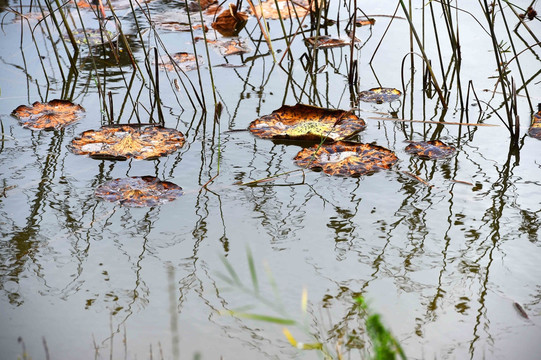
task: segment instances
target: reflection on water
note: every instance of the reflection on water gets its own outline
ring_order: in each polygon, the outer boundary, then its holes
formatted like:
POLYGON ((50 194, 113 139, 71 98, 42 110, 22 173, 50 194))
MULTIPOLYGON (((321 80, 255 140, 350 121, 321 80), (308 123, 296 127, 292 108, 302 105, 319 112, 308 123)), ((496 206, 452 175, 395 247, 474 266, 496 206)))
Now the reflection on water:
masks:
MULTIPOLYGON (((351 49, 313 49, 296 40, 290 47, 283 39, 282 29, 271 22, 274 58, 253 17, 241 35, 254 51, 246 56, 225 57, 184 33, 154 31, 148 23, 148 14, 183 11, 176 3, 157 1, 141 7, 115 7, 126 37, 115 46, 64 48, 51 21, 5 22, 0 41, 6 52, 1 55, 0 236, 0 346, 10 359, 21 355, 17 337, 22 336, 31 355, 42 353, 42 336, 53 354, 77 353, 87 358, 122 354, 126 340, 128 357, 162 351, 185 359, 199 352, 205 358, 292 358, 298 356, 275 324, 219 315, 221 309, 236 310, 250 304, 252 313, 268 314, 272 309, 223 280, 224 268, 218 257, 224 255, 245 283, 252 284, 246 260, 246 246, 254 253, 263 299, 276 299, 292 316, 300 315, 299 304, 303 286, 309 293, 308 326, 317 341, 363 350, 366 346, 363 319, 352 299, 363 295, 380 314, 412 358, 528 358, 539 352, 541 303, 538 259, 540 255, 539 141, 525 136, 511 146, 506 127, 480 127, 394 121, 398 119, 462 122, 502 123, 490 109, 461 111, 466 80, 473 79, 481 105, 490 101, 500 113, 506 107, 498 96, 480 90, 495 87, 487 45, 480 40, 463 39, 464 58, 458 68, 450 63, 444 89, 450 108, 444 110, 421 62, 413 58, 415 70, 402 72, 400 61, 409 51, 406 20, 395 18, 384 38, 390 17, 378 17, 376 26, 356 29, 361 41, 354 53, 359 83, 348 85, 351 49), (253 119, 298 102, 333 108, 355 109, 368 125, 354 140, 392 148, 400 160, 392 170, 358 178, 331 177, 320 172, 300 171, 292 159, 305 144, 260 140, 244 130, 253 119), (153 161, 100 161, 71 154, 65 146, 76 135, 107 123, 159 122, 183 132, 188 142, 179 152, 153 161), (97 186, 117 177, 151 175, 183 186, 185 196, 159 207, 136 209, 100 201, 93 195, 97 186), (56 98, 73 98, 86 109, 85 119, 62 131, 36 132, 21 128, 9 114, 19 105, 56 98), (179 73, 156 70, 154 58, 166 52, 196 51, 206 60, 199 72, 179 73), (423 160, 405 153, 409 141, 440 139, 458 148, 455 156, 445 160, 423 160), (378 86, 401 87, 405 98, 388 104, 358 103, 358 92, 378 86), (213 115, 214 102, 221 102, 221 116, 213 115), (515 304, 520 304, 529 318, 517 313, 515 304), (236 184, 269 178, 252 186, 236 184), (264 284, 271 272, 276 285, 264 284)), ((539 57, 533 48, 521 55, 525 81, 538 81, 539 57)), ((526 126, 531 97, 519 90, 521 125, 526 126)), ((366 4, 372 14, 392 14, 395 4, 366 4)), ((85 25, 99 27, 98 19, 83 10, 85 25)), ((74 6, 69 4, 70 25, 79 25, 74 6)), ((478 29, 473 19, 460 18, 465 29, 478 29)), ((323 32, 344 32, 342 21, 323 32)), ((10 21, 15 14, 0 6, 10 21)), ((313 33, 309 26, 302 30, 307 37, 313 33)), ((519 32, 526 47, 528 34, 519 32)), ((116 29, 111 17, 105 26, 116 29)), ((297 25, 287 22, 294 33, 297 25)))

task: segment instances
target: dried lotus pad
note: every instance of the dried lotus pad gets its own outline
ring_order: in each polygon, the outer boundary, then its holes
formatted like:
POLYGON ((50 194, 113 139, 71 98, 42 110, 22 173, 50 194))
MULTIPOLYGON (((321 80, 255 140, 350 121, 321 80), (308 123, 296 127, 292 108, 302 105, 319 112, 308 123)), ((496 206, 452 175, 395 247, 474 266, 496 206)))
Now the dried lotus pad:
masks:
POLYGON ((326 173, 331 175, 346 176, 360 176, 370 174, 382 170, 388 169, 397 162, 398 158, 391 150, 375 145, 358 143, 338 142, 334 144, 323 145, 318 149, 319 145, 315 145, 309 148, 306 148, 299 152, 294 159, 295 163, 302 167, 307 167, 314 170, 321 169, 326 173))
POLYGON ((430 141, 423 141, 410 143, 404 150, 408 153, 413 154, 426 159, 439 159, 448 157, 454 154, 457 149, 452 146, 448 145, 438 140, 434 140, 430 141))
POLYGON ((245 41, 239 38, 240 39, 234 39, 227 41, 215 40, 211 40, 207 39, 207 43, 210 44, 219 51, 221 55, 225 56, 236 55, 240 55, 251 52, 251 50, 248 46, 245 41))
POLYGON ((211 25, 214 29, 218 31, 221 35, 230 37, 237 36, 244 27, 245 26, 249 16, 245 13, 237 10, 236 4, 229 3, 229 9, 223 11, 217 16, 215 21, 211 25))
POLYGON ((162 61, 160 61, 159 66, 164 69, 168 71, 174 71, 177 66, 183 71, 188 71, 197 69, 197 66, 203 64, 203 60, 202 56, 198 56, 196 62, 196 55, 185 52, 178 52, 170 56, 172 57, 166 56, 162 57, 162 61))
POLYGON ((30 106, 22 105, 13 110, 12 115, 18 118, 22 126, 34 130, 53 130, 62 128, 71 124, 79 120, 85 110, 84 108, 69 101, 56 99, 45 103, 35 102, 30 106))
POLYGON ((399 90, 392 88, 373 88, 366 91, 359 92, 359 100, 366 102, 372 102, 380 104, 386 102, 391 102, 400 98, 402 94, 399 90))
POLYGON ((533 137, 537 139, 541 140, 541 104, 538 104, 539 111, 535 114, 534 113, 532 125, 530 127, 528 132, 529 136, 533 137))
POLYGON ((347 46, 351 46, 351 40, 346 40, 337 38, 333 38, 330 36, 324 35, 316 37, 310 37, 305 39, 305 42, 311 46, 315 46, 316 48, 320 48, 324 49, 327 48, 331 48, 347 46))
POLYGON ((348 138, 363 130, 366 126, 364 121, 349 111, 329 109, 306 105, 298 104, 294 106, 284 106, 270 114, 253 121, 249 126, 249 130, 256 136, 267 139, 318 140, 325 138, 331 141, 336 141, 348 138))
POLYGON ((122 205, 133 207, 151 207, 175 200, 183 194, 182 188, 174 183, 161 181, 157 177, 145 176, 139 177, 120 178, 105 182, 96 188, 95 192, 95 196, 104 200, 111 202, 118 202, 122 205))
POLYGON ((81 155, 87 155, 93 158, 102 159, 125 160, 130 158, 139 159, 153 159, 170 154, 182 147, 185 141, 184 135, 180 132, 174 129, 165 128, 158 126, 141 126, 122 125, 118 126, 105 126, 98 130, 89 130, 84 132, 79 136, 74 139, 68 147, 74 154, 81 155))
POLYGON ((262 14, 265 19, 281 19, 279 18, 285 19, 299 17, 301 18, 305 16, 309 13, 309 6, 310 2, 306 0, 267 0, 266 2, 254 3, 254 8, 250 10, 252 13, 255 8, 255 14, 259 19, 262 14), (275 6, 277 2, 278 7, 275 6))

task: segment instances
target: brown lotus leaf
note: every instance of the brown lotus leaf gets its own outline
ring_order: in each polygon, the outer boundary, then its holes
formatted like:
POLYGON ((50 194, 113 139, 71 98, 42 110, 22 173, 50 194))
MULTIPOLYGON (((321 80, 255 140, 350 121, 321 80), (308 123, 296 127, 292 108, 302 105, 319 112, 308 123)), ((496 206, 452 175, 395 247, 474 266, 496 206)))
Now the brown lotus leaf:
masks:
POLYGON ((216 21, 211 24, 214 29, 218 31, 221 35, 229 37, 237 36, 246 24, 248 17, 246 13, 238 11, 236 5, 229 3, 229 9, 223 11, 216 17, 216 21))
MULTIPOLYGON (((333 38, 330 36, 324 35, 320 35, 322 36, 306 38, 305 41, 308 44, 317 48, 330 48, 347 46, 351 45, 351 41, 337 38, 333 38)), ((360 41, 357 38, 356 41, 360 41)))
POLYGON ((179 149, 184 145, 185 139, 183 134, 177 130, 158 126, 151 126, 116 125, 114 126, 104 126, 98 130, 89 130, 74 138, 68 147, 74 154, 81 155, 87 155, 93 158, 101 159, 124 160, 131 158, 138 159, 153 159, 170 154, 179 149))
POLYGON ((205 10, 213 5, 217 4, 219 0, 202 0, 196 1, 198 0, 194 1, 190 1, 188 4, 188 10, 191 12, 197 12, 201 10, 205 10))
MULTIPOLYGON (((235 55, 239 55, 251 52, 251 50, 246 44, 244 40, 240 39, 233 39, 226 41, 217 40, 213 40, 207 39, 207 43, 210 44, 219 51, 221 55, 226 56, 235 55)), ((200 40, 197 37, 196 40, 200 40)))
POLYGON ((310 1, 306 0, 277 0, 278 8, 276 6, 275 0, 269 0, 260 3, 254 2, 254 8, 250 8, 252 13, 255 8, 255 14, 259 19, 262 15, 266 19, 280 19, 280 14, 282 19, 285 19, 299 17, 301 18, 310 12, 310 1))
POLYGON ((326 173, 331 175, 346 176, 360 176, 391 168, 398 160, 397 156, 390 150, 380 146, 370 144, 343 142, 342 141, 332 144, 324 144, 319 148, 319 144, 302 150, 295 156, 294 161, 298 166, 305 167, 315 170, 321 169, 326 173))
POLYGON ((366 102, 372 102, 380 104, 386 102, 391 102, 395 100, 399 99, 402 94, 399 90, 392 88, 373 88, 366 91, 359 92, 359 100, 366 102))
POLYGON ((162 57, 162 61, 159 62, 160 67, 168 71, 174 71, 177 66, 183 71, 188 71, 197 69, 198 64, 201 65, 203 64, 203 56, 198 56, 196 62, 196 55, 185 52, 179 52, 170 56, 172 57, 166 56, 162 57))
POLYGON ((361 26, 374 25, 376 21, 374 18, 360 18, 356 19, 355 23, 357 26, 361 26))
POLYGON ((314 106, 301 104, 293 106, 285 105, 271 113, 251 122, 248 129, 255 135, 261 138, 268 139, 314 140, 318 141, 324 138, 330 141, 336 141, 348 138, 363 130, 366 126, 364 121, 349 111, 322 108, 314 106))
POLYGON ((533 115, 532 122, 528 132, 529 136, 533 137, 537 139, 541 140, 541 103, 539 104, 538 105, 538 112, 533 115))
POLYGON ((174 183, 162 181, 155 177, 149 176, 143 176, 141 177, 136 177, 120 178, 108 181, 97 187, 95 191, 95 196, 104 200, 111 202, 118 202, 122 205, 133 207, 151 207, 163 204, 174 200, 183 195, 182 188, 174 183))
POLYGON ((197 24, 190 26, 190 23, 185 23, 178 21, 171 21, 163 20, 165 21, 155 22, 156 27, 164 30, 178 32, 189 32, 189 31, 202 29, 205 32, 209 31, 206 25, 197 24))
POLYGON ((18 118, 22 126, 34 130, 50 130, 59 129, 71 124, 79 120, 85 110, 79 105, 73 104, 71 101, 55 99, 45 103, 35 102, 30 106, 22 105, 13 110, 12 115, 18 118))
POLYGON ((439 159, 443 158, 448 157, 454 154, 457 149, 452 146, 448 145, 438 140, 434 140, 430 141, 411 142, 404 150, 408 153, 413 154, 426 159, 439 159))

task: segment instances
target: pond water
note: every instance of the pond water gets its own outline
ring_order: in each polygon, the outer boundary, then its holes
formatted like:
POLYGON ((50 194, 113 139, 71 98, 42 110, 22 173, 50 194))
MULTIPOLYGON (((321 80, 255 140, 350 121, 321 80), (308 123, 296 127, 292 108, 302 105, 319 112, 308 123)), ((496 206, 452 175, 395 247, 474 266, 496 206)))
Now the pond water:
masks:
MULTIPOLYGON (((452 9, 452 31, 459 34, 462 61, 459 68, 453 60, 441 5, 434 3, 435 33, 428 4, 416 2, 410 11, 440 84, 446 83, 447 110, 433 91, 423 91, 423 66, 417 44, 410 58, 410 28, 401 8, 391 23, 397 1, 378 1, 359 5, 364 13, 377 20, 373 26, 356 27, 358 88, 348 86, 350 47, 312 50, 298 33, 289 50, 279 20, 268 20, 276 63, 253 15, 239 35, 251 50, 248 54, 224 56, 201 39, 194 44, 190 33, 149 26, 149 17, 187 22, 184 4, 158 0, 144 3, 111 1, 125 37, 117 63, 112 51, 80 45, 76 74, 69 69, 73 46, 62 39, 50 16, 40 23, 37 3, 2 2, 0 81, 0 348, 4 359, 15 359, 25 352, 33 358, 116 358, 249 359, 320 358, 320 352, 295 350, 282 333, 283 325, 219 313, 224 310, 292 318, 302 325, 287 327, 299 342, 322 342, 333 351, 338 343, 353 358, 362 358, 363 320, 355 311, 354 297, 362 295, 399 341, 409 358, 469 359, 535 359, 541 351, 541 241, 541 178, 540 141, 526 135, 536 104, 540 102, 540 50, 531 34, 541 34, 539 17, 513 32, 517 19, 507 4, 503 9, 518 57, 510 50, 505 55, 518 90, 516 103, 520 122, 519 143, 512 147, 509 132, 497 115, 506 118, 489 28, 477 2, 452 9), (338 177, 308 170, 300 172, 292 160, 305 144, 260 139, 245 131, 250 122, 283 106, 300 103, 353 111, 368 124, 355 140, 391 148, 400 159, 392 169, 361 177, 338 177), (111 123, 158 122, 154 61, 157 54, 195 51, 203 58, 202 68, 181 74, 159 69, 159 94, 164 125, 182 131, 187 142, 179 151, 156 160, 102 161, 71 153, 66 146, 81 132, 111 123), (108 179, 151 175, 183 187, 181 198, 160 206, 133 208, 95 198, 94 190, 108 179), (60 98, 71 100, 87 109, 82 120, 59 131, 35 131, 23 128, 11 114, 15 107, 60 98), (424 160, 404 152, 409 141, 439 139, 458 148, 454 156, 440 160, 424 160), (401 99, 383 104, 356 102, 356 92, 382 86, 402 90, 401 99), (262 300, 245 290, 253 288, 247 249, 252 253, 262 300), (223 278, 228 272, 222 257, 235 269, 245 287, 231 286, 223 278), (396 119, 480 123, 498 126, 464 126, 402 121, 396 119), (481 107, 470 90, 467 119, 461 106, 471 80, 481 107), (251 187, 242 183, 290 172, 251 187), (304 288, 308 295, 308 313, 300 308, 304 288), (306 70, 307 59, 316 54, 312 70, 306 70), (140 68, 134 70, 126 42, 140 68), (215 101, 223 106, 215 122, 215 101), (35 15, 22 18, 16 12, 35 15)), ((332 2, 327 17, 338 21, 320 31, 346 39, 347 10, 341 2, 332 2)), ((99 29, 99 22, 90 10, 63 6, 69 25, 99 29)), ((497 5, 496 36, 505 49, 511 44, 497 5)), ((293 35, 299 27, 297 19, 284 21, 286 32, 293 35)), ((213 31, 207 16, 208 39, 229 40, 213 31)), ((105 26, 115 32, 115 22, 109 17, 105 26)), ((200 24, 198 11, 192 21, 200 24)), ((314 35, 306 25, 305 36, 314 35)))

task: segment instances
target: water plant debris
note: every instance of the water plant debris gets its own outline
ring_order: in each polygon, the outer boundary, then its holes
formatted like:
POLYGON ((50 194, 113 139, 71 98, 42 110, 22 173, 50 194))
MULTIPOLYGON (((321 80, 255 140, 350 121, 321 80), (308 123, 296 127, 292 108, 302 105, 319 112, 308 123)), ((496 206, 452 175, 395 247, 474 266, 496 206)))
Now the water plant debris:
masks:
POLYGON ((35 102, 30 106, 22 105, 18 106, 12 113, 19 121, 22 126, 34 130, 53 130, 65 127, 79 120, 82 114, 85 110, 82 106, 74 104, 71 101, 55 99, 48 102, 47 103, 35 102))
POLYGON ((316 145, 302 150, 295 156, 294 160, 297 165, 303 167, 307 167, 313 170, 322 170, 326 173, 331 175, 346 176, 360 176, 391 168, 398 160, 397 156, 391 150, 377 145, 361 143, 341 142, 333 144, 316 145))
POLYGON ((310 2, 305 0, 300 0, 296 1, 290 0, 267 0, 267 1, 254 4, 255 14, 259 19, 262 15, 266 19, 284 19, 306 16, 310 11, 310 2), (275 5, 278 4, 278 7, 275 5))
POLYGON ((383 88, 373 88, 359 93, 359 100, 365 102, 371 102, 380 104, 386 102, 391 102, 396 100, 400 98, 402 94, 399 90, 392 88, 383 88))
POLYGON ((528 132, 529 136, 533 137, 537 139, 541 140, 541 103, 539 104, 538 105, 538 112, 533 115, 532 119, 532 123, 530 127, 528 132))
POLYGON ((185 138, 181 132, 174 129, 151 125, 145 126, 123 125, 116 126, 104 126, 98 130, 89 130, 84 132, 79 136, 74 139, 68 147, 74 154, 81 155, 87 155, 93 158, 101 159, 124 160, 131 158, 149 160, 170 154, 184 146, 185 138))
POLYGON ((223 11, 216 17, 216 21, 210 25, 222 35, 230 37, 237 36, 244 27, 245 26, 249 16, 246 13, 238 11, 235 4, 229 3, 229 9, 223 11))
POLYGON ((182 71, 188 71, 197 69, 198 64, 201 65, 203 64, 203 59, 200 55, 197 57, 193 54, 185 52, 179 52, 169 56, 164 56, 159 64, 161 68, 162 68, 168 71, 174 71, 177 65, 182 71))
POLYGON ((104 200, 111 202, 118 202, 122 205, 132 207, 151 207, 160 205, 174 200, 183 195, 182 188, 174 183, 163 181, 155 177, 149 176, 143 176, 141 177, 136 177, 120 178, 108 181, 97 187, 95 191, 95 196, 104 200))
POLYGON ((438 140, 433 140, 429 141, 411 142, 405 149, 406 152, 426 159, 439 159, 448 157, 454 154, 457 149, 452 146, 448 145, 438 140))
POLYGON ((365 122, 350 111, 322 108, 314 106, 301 104, 293 106, 285 105, 271 113, 251 122, 248 129, 256 136, 266 139, 282 139, 319 141, 323 138, 329 141, 334 141, 343 140, 351 137, 361 131, 366 127, 365 122))

